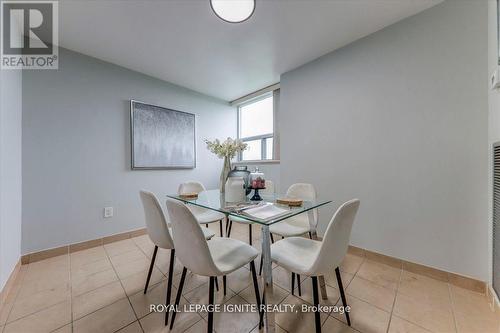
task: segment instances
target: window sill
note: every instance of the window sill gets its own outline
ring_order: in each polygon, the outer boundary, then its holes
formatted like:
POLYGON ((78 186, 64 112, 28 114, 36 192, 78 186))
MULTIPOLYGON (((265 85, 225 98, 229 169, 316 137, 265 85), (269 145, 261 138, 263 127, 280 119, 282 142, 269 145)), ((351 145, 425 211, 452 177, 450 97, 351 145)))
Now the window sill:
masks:
POLYGON ((280 160, 250 160, 248 161, 236 161, 231 163, 234 165, 248 165, 265 164, 279 164, 280 162, 280 160))

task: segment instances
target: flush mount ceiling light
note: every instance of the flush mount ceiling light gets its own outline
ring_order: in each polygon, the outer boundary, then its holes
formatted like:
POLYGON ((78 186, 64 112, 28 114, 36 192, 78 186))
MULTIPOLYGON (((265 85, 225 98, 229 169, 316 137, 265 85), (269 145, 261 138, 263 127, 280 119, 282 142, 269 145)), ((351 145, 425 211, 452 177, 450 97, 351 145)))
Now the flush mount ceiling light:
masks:
POLYGON ((255 10, 255 0, 210 0, 210 4, 212 9, 217 16, 221 19, 227 22, 232 23, 240 23, 250 18, 255 10))

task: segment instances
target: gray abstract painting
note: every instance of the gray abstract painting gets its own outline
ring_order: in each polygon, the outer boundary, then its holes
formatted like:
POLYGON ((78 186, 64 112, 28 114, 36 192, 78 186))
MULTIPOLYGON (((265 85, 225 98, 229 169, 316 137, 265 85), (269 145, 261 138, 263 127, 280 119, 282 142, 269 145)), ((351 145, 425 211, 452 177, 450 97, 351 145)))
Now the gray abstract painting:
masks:
POLYGON ((147 104, 132 100, 131 105, 132 169, 164 169, 187 168, 194 168, 196 163, 195 138, 195 115, 188 113, 147 104))

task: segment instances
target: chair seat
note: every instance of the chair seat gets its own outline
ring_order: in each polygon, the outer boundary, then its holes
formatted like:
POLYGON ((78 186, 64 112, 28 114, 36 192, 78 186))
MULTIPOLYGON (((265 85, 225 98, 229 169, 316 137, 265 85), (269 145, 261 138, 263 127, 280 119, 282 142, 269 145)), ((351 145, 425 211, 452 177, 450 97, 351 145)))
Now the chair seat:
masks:
POLYGON ((215 232, 213 231, 209 228, 202 228, 202 231, 206 240, 210 240, 211 239, 215 236, 215 232))
MULTIPOLYGON (((209 228, 201 228, 204 236, 206 240, 210 240, 211 239, 215 236, 215 232, 213 231, 209 228)), ((168 229, 170 233, 171 235, 172 233, 172 229, 169 227, 168 229)))
POLYGON ((233 216, 229 216, 230 221, 231 221, 244 224, 250 224, 253 223, 248 220, 243 218, 233 216))
POLYGON ((277 241, 271 245, 271 258, 273 262, 292 272, 308 276, 313 276, 320 275, 325 272, 315 272, 311 271, 311 266, 315 261, 321 247, 322 242, 301 237, 292 237, 277 241))
POLYGON ((270 233, 285 237, 289 237, 300 236, 311 231, 311 230, 307 214, 299 214, 301 215, 294 216, 283 221, 273 224, 269 227, 270 233))
POLYGON ((193 211, 194 214, 197 221, 201 224, 206 224, 220 221, 225 219, 225 215, 219 212, 214 211, 210 210, 199 211, 193 211))
POLYGON ((239 240, 228 238, 214 237, 207 243, 214 262, 216 266, 221 273, 220 275, 226 275, 238 269, 256 258, 259 253, 255 248, 239 240))

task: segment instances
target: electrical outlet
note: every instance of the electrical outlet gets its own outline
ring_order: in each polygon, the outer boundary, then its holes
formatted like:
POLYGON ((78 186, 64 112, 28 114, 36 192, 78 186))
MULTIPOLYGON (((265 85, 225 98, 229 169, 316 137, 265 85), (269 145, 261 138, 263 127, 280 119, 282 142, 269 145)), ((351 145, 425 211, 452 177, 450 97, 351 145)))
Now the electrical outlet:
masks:
POLYGON ((113 211, 113 207, 105 207, 104 210, 104 218, 109 218, 113 217, 114 212, 113 211))

